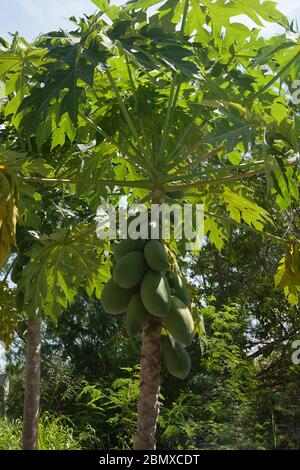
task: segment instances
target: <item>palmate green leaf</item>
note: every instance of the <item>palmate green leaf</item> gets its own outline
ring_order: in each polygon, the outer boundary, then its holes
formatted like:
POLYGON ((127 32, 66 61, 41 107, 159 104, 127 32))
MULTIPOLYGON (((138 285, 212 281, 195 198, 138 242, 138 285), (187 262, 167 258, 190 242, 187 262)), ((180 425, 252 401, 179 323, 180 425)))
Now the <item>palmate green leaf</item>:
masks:
MULTIPOLYGON (((215 175, 239 177, 239 164, 243 160, 250 164, 263 158, 258 152, 262 147, 264 129, 281 126, 280 112, 272 104, 275 98, 282 98, 292 122, 293 112, 282 92, 274 86, 263 94, 263 101, 252 102, 255 92, 265 86, 276 71, 271 58, 266 71, 254 60, 265 42, 258 38, 258 33, 240 27, 242 39, 238 41, 237 35, 231 36, 233 29, 229 27, 230 20, 237 12, 246 14, 260 24, 261 18, 281 21, 272 4, 255 0, 250 6, 240 1, 191 1, 183 35, 179 30, 186 2, 169 0, 147 21, 146 10, 150 4, 155 6, 158 2, 136 2, 121 12, 118 19, 110 26, 97 16, 78 22, 76 34, 50 34, 44 44, 48 50, 46 67, 41 67, 31 81, 32 91, 24 101, 20 109, 26 114, 21 123, 34 135, 39 148, 47 141, 46 149, 65 145, 69 152, 62 152, 59 172, 66 177, 83 175, 97 179, 139 180, 142 175, 152 179, 150 185, 163 185, 164 178, 172 184, 171 170, 182 184, 205 181, 215 175), (76 133, 76 143, 94 150, 78 152, 76 146, 73 153, 72 143, 76 133), (223 25, 226 31, 226 43, 219 33, 223 25), (89 118, 77 121, 78 106, 82 115, 89 118), (201 143, 198 157, 193 149, 197 142, 201 143), (182 169, 182 178, 173 170, 182 169), (227 165, 227 157, 237 168, 227 165), (200 30, 204 35, 198 45, 200 30), (213 156, 212 150, 222 146, 213 156), (244 105, 250 95, 249 106, 244 105), (232 40, 235 47, 229 51, 232 40), (224 54, 220 52, 222 48, 228 50, 224 54), (143 11, 130 13, 131 9, 143 11), (204 159, 208 152, 210 161, 204 159), (90 125, 91 118, 96 126, 90 125), (190 160, 195 157, 196 165, 190 160)), ((268 219, 259 207, 232 191, 219 197, 218 202, 239 223, 243 221, 260 231, 268 219)), ((101 196, 113 200, 120 188, 100 190, 92 185, 78 185, 73 188, 94 209, 101 196)), ((221 248, 223 237, 214 233, 216 223, 211 221, 207 232, 214 237, 213 243, 221 248)), ((130 198, 142 199, 148 189, 133 192, 129 188, 126 192, 130 198)), ((106 2, 96 2, 100 9, 109 7, 106 2)), ((66 278, 56 276, 62 286, 66 278)), ((270 144, 268 150, 272 156, 273 149, 270 144)))
POLYGON ((20 214, 20 222, 31 228, 35 230, 40 230, 41 225, 41 221, 43 213, 41 204, 42 198, 40 193, 35 186, 25 183, 20 185, 20 206, 19 210, 20 214))
POLYGON ((276 128, 277 133, 276 138, 280 138, 283 142, 287 144, 289 148, 293 150, 296 154, 298 151, 298 144, 297 131, 295 127, 295 121, 287 117, 287 118, 281 121, 277 129, 276 128))
MULTIPOLYGON (((95 75, 102 81, 101 92, 104 105, 108 98, 104 94, 103 85, 105 81, 104 71, 110 66, 112 75, 116 66, 115 74, 118 80, 123 79, 122 68, 128 74, 125 62, 125 54, 135 61, 138 67, 145 67, 151 70, 165 68, 169 71, 179 72, 187 76, 192 76, 198 72, 198 67, 190 58, 195 56, 191 46, 187 41, 183 46, 177 37, 174 28, 173 34, 165 34, 161 28, 142 27, 138 35, 135 29, 136 18, 116 21, 109 31, 106 25, 96 17, 80 23, 76 35, 50 35, 46 42, 48 50, 44 72, 34 76, 35 83, 30 94, 24 98, 18 110, 22 115, 19 129, 24 129, 29 136, 36 135, 36 142, 39 149, 51 135, 54 141, 51 145, 52 150, 65 142, 66 135, 72 143, 75 136, 70 122, 76 127, 78 118, 78 106, 87 104, 87 92, 93 92, 95 75), (140 55, 147 57, 148 65, 146 65, 140 55), (108 61, 114 55, 118 56, 108 61)), ((119 83, 116 83, 115 95, 119 83)), ((134 129, 131 124, 130 130, 134 129)))
MULTIPOLYGON (((24 99, 21 104, 18 111, 26 113, 21 122, 22 125, 29 135, 35 133, 39 127, 47 118, 50 104, 54 102, 59 103, 58 113, 57 117, 58 129, 60 129, 61 119, 67 112, 71 121, 76 124, 78 116, 78 105, 85 95, 85 89, 87 85, 93 86, 95 66, 104 64, 110 53, 93 34, 95 26, 91 26, 91 30, 90 34, 83 34, 81 41, 75 36, 53 38, 50 43, 47 59, 56 64, 54 66, 48 65, 46 74, 43 77, 41 83, 32 90, 31 94, 24 99), (90 35, 93 36, 90 40, 90 35)), ((59 141, 63 140, 61 134, 59 141)), ((66 122, 61 125, 65 126, 66 122)))
POLYGON ((216 222, 216 218, 208 215, 206 213, 205 217, 204 226, 204 233, 208 236, 211 243, 220 251, 224 245, 225 240, 226 242, 227 237, 225 233, 224 232, 224 228, 216 222))
POLYGON ((200 3, 206 6, 206 7, 213 17, 219 17, 220 25, 224 24, 224 20, 229 20, 231 17, 243 14, 247 16, 255 23, 259 26, 263 26, 262 19, 268 22, 275 22, 287 27, 288 23, 284 15, 277 10, 276 6, 276 2, 270 1, 253 0, 252 2, 245 2, 242 0, 234 0, 230 1, 225 4, 223 0, 219 0, 215 2, 208 0, 200 0, 200 3))
MULTIPOLYGON (((2 146, 0 146, 0 165, 3 164, 7 165, 14 173, 18 177, 35 177, 40 176, 45 178, 53 176, 53 168, 42 159, 27 156, 26 154, 6 149, 2 146)), ((22 181, 19 185, 19 221, 28 225, 34 229, 39 229, 41 221, 41 195, 37 188, 33 186, 26 181, 22 181)))
POLYGON ((17 113, 23 99, 29 91, 29 79, 36 71, 40 67, 45 63, 45 58, 46 50, 40 47, 36 47, 27 43, 24 39, 20 38, 15 35, 12 48, 0 49, 0 80, 5 81, 5 93, 6 97, 10 96, 10 98, 7 102, 4 110, 5 116, 12 116, 12 121, 14 125, 18 126, 22 115, 17 116, 17 113))
POLYGON ((285 34, 283 35, 279 35, 274 37, 269 41, 264 41, 263 45, 256 55, 254 59, 254 64, 264 63, 272 57, 277 61, 282 60, 282 54, 288 54, 293 51, 289 51, 290 48, 294 48, 297 44, 296 42, 288 39, 285 34), (287 49, 287 51, 284 50, 287 49))
POLYGON ((280 125, 280 123, 284 120, 288 118, 288 110, 286 106, 281 102, 280 98, 276 100, 275 100, 271 107, 271 114, 275 121, 280 125))
POLYGON ((216 147, 225 142, 228 152, 232 152, 235 148, 238 142, 241 140, 243 141, 245 149, 247 149, 253 137, 252 131, 252 127, 251 123, 242 123, 241 125, 233 126, 229 126, 228 120, 224 120, 217 123, 220 130, 220 134, 219 131, 208 138, 208 142, 216 146, 216 147))
POLYGON ((29 85, 26 82, 26 78, 31 72, 31 74, 35 72, 35 68, 45 63, 44 58, 46 51, 45 49, 32 46, 20 39, 14 50, 8 49, 0 49, 0 76, 1 80, 8 78, 6 85, 6 92, 10 93, 21 90, 22 96, 29 85))
POLYGON ((0 145, 0 163, 5 164, 18 176, 26 176, 39 175, 45 177, 49 177, 53 176, 53 168, 41 158, 36 158, 29 156, 25 153, 17 152, 6 148, 0 145))
POLYGON ((298 202, 299 198, 299 189, 297 183, 295 179, 295 170, 291 166, 286 168, 278 157, 274 162, 272 168, 273 169, 272 174, 273 188, 271 192, 276 195, 276 202, 280 210, 283 211, 287 209, 293 202, 298 202))
POLYGON ((287 246, 287 247, 285 256, 281 259, 276 273, 274 278, 276 287, 284 291, 285 296, 291 305, 294 306, 298 303, 299 299, 300 289, 300 244, 298 241, 294 241, 287 246))
POLYGON ((263 230, 264 226, 267 222, 271 222, 270 216, 267 211, 253 202, 247 199, 243 196, 241 194, 235 193, 227 187, 222 194, 222 198, 226 204, 226 208, 231 218, 235 221, 239 223, 243 220, 247 225, 251 226, 260 231, 263 230))
MULTIPOLYGON (((196 56, 189 42, 180 40, 176 34, 175 25, 171 31, 167 31, 157 25, 147 24, 136 30, 135 22, 134 18, 124 20, 116 23, 116 25, 107 33, 107 37, 118 47, 122 46, 118 54, 123 55, 123 50, 134 60, 137 66, 153 71, 158 70, 163 70, 167 67, 167 71, 173 71, 185 75, 183 76, 191 77, 199 72, 198 65, 192 60, 196 56)), ((118 66, 122 67, 121 62, 118 66)), ((101 36, 104 37, 104 32, 101 36)))
POLYGON ((103 252, 105 244, 96 239, 96 235, 87 233, 81 227, 81 231, 77 230, 72 234, 66 229, 47 237, 41 237, 28 252, 31 260, 23 270, 21 279, 18 285, 18 290, 22 290, 25 294, 24 309, 29 314, 44 314, 50 317, 55 321, 63 310, 72 302, 81 285, 85 285, 88 294, 93 296, 93 292, 99 299, 103 285, 110 277, 110 267, 103 252))
MULTIPOLYGON (((237 145, 240 141, 243 142, 244 148, 246 151, 253 141, 257 126, 261 125, 258 120, 256 115, 253 113, 241 103, 237 101, 231 101, 219 100, 214 102, 219 105, 217 108, 218 118, 215 118, 213 132, 207 136, 207 142, 212 144, 217 147, 222 143, 224 143, 229 153, 235 150, 237 145)), ((234 81, 232 74, 229 78, 234 81)), ((244 86, 239 83, 239 87, 244 86)), ((245 77, 248 83, 247 77, 245 77)))
MULTIPOLYGON (((211 0, 190 0, 184 30, 190 35, 193 31, 195 41, 207 41, 209 35, 203 26, 208 26, 212 28, 215 43, 222 47, 222 43, 225 39, 227 45, 236 41, 233 34, 230 41, 231 19, 240 15, 245 15, 261 27, 263 26, 262 19, 268 22, 275 22, 287 28, 288 22, 285 16, 276 9, 276 2, 255 0, 250 3, 243 0, 230 0, 226 3, 222 0, 213 1, 211 0)), ((169 0, 162 3, 157 0, 133 0, 127 4, 127 8, 136 10, 141 9, 148 9, 149 15, 158 15, 161 21, 164 22, 164 18, 170 18, 175 23, 180 25, 185 11, 186 0, 169 0)))
POLYGON ((294 70, 295 77, 299 70, 300 58, 300 45, 298 44, 291 50, 291 54, 289 54, 285 61, 278 64, 279 68, 273 74, 269 76, 269 81, 261 86, 253 97, 256 98, 260 97, 267 91, 277 82, 282 83, 287 76, 287 75, 291 73, 291 70, 294 70))
POLYGON ((109 0, 92 0, 92 1, 100 10, 104 11, 108 9, 110 5, 109 4, 109 0))
POLYGON ((52 137, 52 143, 51 150, 55 149, 58 146, 63 146, 66 140, 67 137, 71 143, 75 140, 76 132, 73 124, 70 118, 68 113, 65 113, 61 118, 59 125, 53 132, 52 137))
POLYGON ((91 0, 96 6, 110 18, 110 20, 114 20, 119 18, 121 14, 121 8, 116 5, 112 5, 110 4, 110 0, 91 0))
POLYGON ((241 163, 242 159, 241 153, 237 150, 233 150, 233 151, 228 153, 227 156, 227 157, 229 161, 233 166, 237 166, 241 163))

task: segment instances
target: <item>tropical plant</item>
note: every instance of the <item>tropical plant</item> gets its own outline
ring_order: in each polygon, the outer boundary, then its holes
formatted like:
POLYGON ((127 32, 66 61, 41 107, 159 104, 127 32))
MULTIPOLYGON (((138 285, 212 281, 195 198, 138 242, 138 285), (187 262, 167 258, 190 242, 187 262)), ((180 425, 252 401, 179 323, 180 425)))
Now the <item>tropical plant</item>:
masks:
MULTIPOLYGON (((79 450, 81 447, 79 442, 73 437, 73 430, 67 418, 63 416, 58 417, 45 413, 41 418, 39 424, 39 448, 42 450, 79 450)), ((22 433, 22 423, 19 419, 12 422, 5 421, 1 419, 0 422, 0 450, 20 450, 22 446, 22 441, 21 437, 22 433)))
MULTIPOLYGON (((292 40, 283 34, 267 41, 260 36, 263 19, 288 28, 287 20, 272 3, 255 1, 248 5, 241 1, 168 1, 164 2, 135 0, 122 7, 110 6, 107 1, 94 0, 100 10, 97 14, 75 21, 75 32, 52 32, 41 37, 31 46, 16 37, 10 47, 4 40, 0 60, 0 77, 7 85, 7 100, 4 105, 4 126, 16 128, 25 147, 25 167, 13 168, 5 151, 3 164, 16 173, 21 189, 53 185, 58 192, 61 186, 65 195, 78 195, 93 212, 102 200, 117 206, 119 195, 126 195, 129 201, 163 201, 182 190, 180 202, 204 203, 205 233, 217 248, 221 249, 234 227, 245 227, 260 232, 269 226, 265 236, 286 244, 289 240, 277 233, 272 218, 272 207, 284 212, 298 197, 298 152, 299 124, 298 107, 292 102, 293 81, 299 72, 300 41, 296 34, 292 40), (263 174, 266 184, 265 209, 256 203, 253 180, 263 174), (52 170, 45 177, 35 174, 41 171, 26 164, 34 161, 41 152, 45 158, 42 167, 51 162, 52 170), (257 24, 252 30, 234 18, 242 13, 257 24)), ((103 285, 109 278, 111 265, 107 255, 111 250, 108 242, 99 243, 94 235, 95 225, 88 220, 85 226, 75 220, 69 222, 66 214, 67 227, 47 237, 40 237, 27 252, 30 260, 22 272, 18 286, 24 293, 24 309, 29 315, 44 314, 55 319, 65 307, 71 303, 82 284, 86 284, 88 294, 100 296, 103 285)), ((141 385, 135 449, 155 448, 155 432, 159 408, 161 323, 154 317, 155 330, 142 335, 141 385)), ((298 263, 298 242, 294 240, 289 244, 287 261, 280 267, 277 283, 295 304, 299 288, 298 263)), ((184 255, 184 244, 171 241, 171 251, 184 255)))

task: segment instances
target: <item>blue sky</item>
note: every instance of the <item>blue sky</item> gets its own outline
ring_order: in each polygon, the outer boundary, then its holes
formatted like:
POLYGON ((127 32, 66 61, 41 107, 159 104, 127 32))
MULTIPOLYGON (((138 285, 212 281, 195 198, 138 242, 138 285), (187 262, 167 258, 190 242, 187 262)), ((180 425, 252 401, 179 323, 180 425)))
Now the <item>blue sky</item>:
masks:
MULTIPOLYGON (((94 12, 96 9, 95 5, 89 0, 1 0, 0 31, 0 36, 8 38, 8 32, 19 31, 26 39, 31 40, 38 36, 40 33, 59 28, 68 28, 68 24, 67 18, 72 15, 79 16, 85 13, 89 14, 94 12)), ((279 0, 278 3, 281 10, 291 18, 297 17, 300 26, 300 0, 279 0)), ((268 35, 272 33, 272 29, 268 28, 268 35)), ((121 3, 117 0, 113 3, 121 3)))

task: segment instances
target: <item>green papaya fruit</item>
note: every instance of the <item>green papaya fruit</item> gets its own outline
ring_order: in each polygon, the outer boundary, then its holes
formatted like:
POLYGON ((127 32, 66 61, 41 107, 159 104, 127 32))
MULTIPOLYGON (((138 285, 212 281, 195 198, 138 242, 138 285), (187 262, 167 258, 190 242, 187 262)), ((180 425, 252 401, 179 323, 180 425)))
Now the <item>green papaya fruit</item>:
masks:
POLYGON ((130 336, 137 334, 148 322, 150 317, 150 313, 146 309, 142 301, 140 294, 136 292, 131 298, 127 308, 126 315, 126 327, 128 332, 130 336))
POLYGON ((142 281, 141 286, 141 296, 143 303, 145 307, 149 312, 155 316, 164 317, 168 315, 170 311, 171 305, 171 294, 169 285, 166 276, 163 274, 149 269, 146 273, 142 281))
POLYGON ((176 297, 178 297, 186 306, 190 308, 191 302, 189 294, 186 286, 181 276, 178 274, 174 272, 170 272, 168 275, 168 279, 171 289, 176 297))
POLYGON ((116 315, 119 314, 124 313, 126 310, 131 297, 134 293, 134 289, 124 289, 119 287, 111 278, 106 284, 102 292, 101 300, 104 310, 108 313, 116 315))
POLYGON ((176 190, 174 191, 168 192, 166 193, 168 197, 172 198, 173 199, 180 199, 184 198, 185 194, 185 192, 181 190, 176 190))
POLYGON ((155 271, 163 272, 169 270, 169 263, 167 254, 166 249, 164 245, 161 241, 157 240, 151 240, 146 243, 144 250, 145 259, 150 268, 155 271))
POLYGON ((191 365, 191 360, 189 355, 182 345, 178 344, 173 337, 169 335, 170 336, 163 336, 161 342, 164 361, 169 372, 174 376, 181 379, 185 379, 190 371, 191 365))
POLYGON ((192 342, 194 330, 194 324, 192 316, 188 307, 178 298, 172 295, 171 308, 170 313, 164 320, 164 324, 173 337, 177 342, 183 346, 189 346, 192 342))
POLYGON ((118 261, 124 256, 130 252, 135 251, 139 251, 143 250, 144 247, 147 241, 147 240, 140 239, 134 240, 130 239, 126 239, 118 242, 115 242, 113 248, 113 254, 116 261, 118 261))
POLYGON ((134 251, 127 254, 120 259, 117 263, 113 270, 113 279, 115 283, 119 286, 123 288, 131 288, 137 286, 141 281, 143 277, 145 270, 146 266, 144 258, 143 253, 139 251, 134 251))

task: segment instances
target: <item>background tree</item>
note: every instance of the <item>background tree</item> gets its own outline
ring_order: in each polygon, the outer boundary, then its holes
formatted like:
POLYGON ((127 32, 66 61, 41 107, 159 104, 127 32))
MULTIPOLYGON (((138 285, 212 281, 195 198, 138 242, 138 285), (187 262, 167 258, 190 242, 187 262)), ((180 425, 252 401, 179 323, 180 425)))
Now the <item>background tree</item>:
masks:
MULTIPOLYGON (((33 73, 30 56, 24 62, 31 67, 27 73, 30 90, 18 98, 19 57, 15 69, 10 65, 14 52, 5 50, 2 58, 4 79, 14 83, 12 104, 6 113, 21 134, 29 138, 35 154, 42 149, 61 147, 65 157, 53 163, 53 178, 18 177, 24 183, 63 185, 80 194, 93 211, 102 199, 114 203, 119 194, 126 194, 130 201, 150 201, 180 190, 184 191, 183 201, 205 203, 205 231, 214 245, 220 250, 232 231, 232 225, 246 225, 259 232, 268 223, 272 232, 272 197, 281 211, 286 210, 298 197, 297 178, 298 126, 297 107, 291 100, 292 83, 299 67, 299 39, 287 40, 285 35, 266 41, 258 35, 261 18, 287 26, 287 21, 273 6, 265 2, 249 6, 239 1, 226 5, 209 2, 166 2, 149 17, 144 10, 149 7, 149 2, 138 1, 119 9, 102 2, 99 14, 79 21, 73 34, 50 33, 37 44, 37 62, 33 73), (256 175, 265 175, 267 186, 263 208, 255 203, 255 190, 245 182, 256 175), (244 25, 231 25, 230 18, 245 12, 259 27, 251 31, 244 25), (67 151, 76 141, 79 151, 75 154, 67 151)), ((83 229, 71 227, 38 241, 28 253, 31 259, 22 273, 20 284, 25 293, 25 306, 29 312, 43 311, 46 315, 55 316, 73 300, 80 285, 86 284, 89 295, 101 292, 100 283, 107 280, 110 267, 103 248, 109 251, 109 245, 99 248, 93 235, 94 226, 83 229), (94 262, 97 250, 101 257, 101 262, 94 262)), ((143 338, 144 359, 141 374, 146 387, 142 388, 154 406, 147 413, 156 416, 159 381, 151 388, 151 364, 159 365, 160 337, 157 331, 143 338)), ((296 303, 299 283, 296 267, 299 245, 294 240, 288 247, 286 258, 277 275, 277 284, 284 288, 291 302, 296 303)), ((143 439, 139 435, 135 447, 154 448, 156 419, 143 428, 143 439)), ((224 287, 219 257, 216 256, 220 287, 224 287)), ((139 424, 145 421, 145 409, 140 408, 139 424)), ((172 242, 172 248, 183 254, 182 246, 172 242)), ((141 403, 146 403, 145 396, 141 393, 141 403)), ((278 234, 270 233, 270 237, 278 239, 278 234)))

